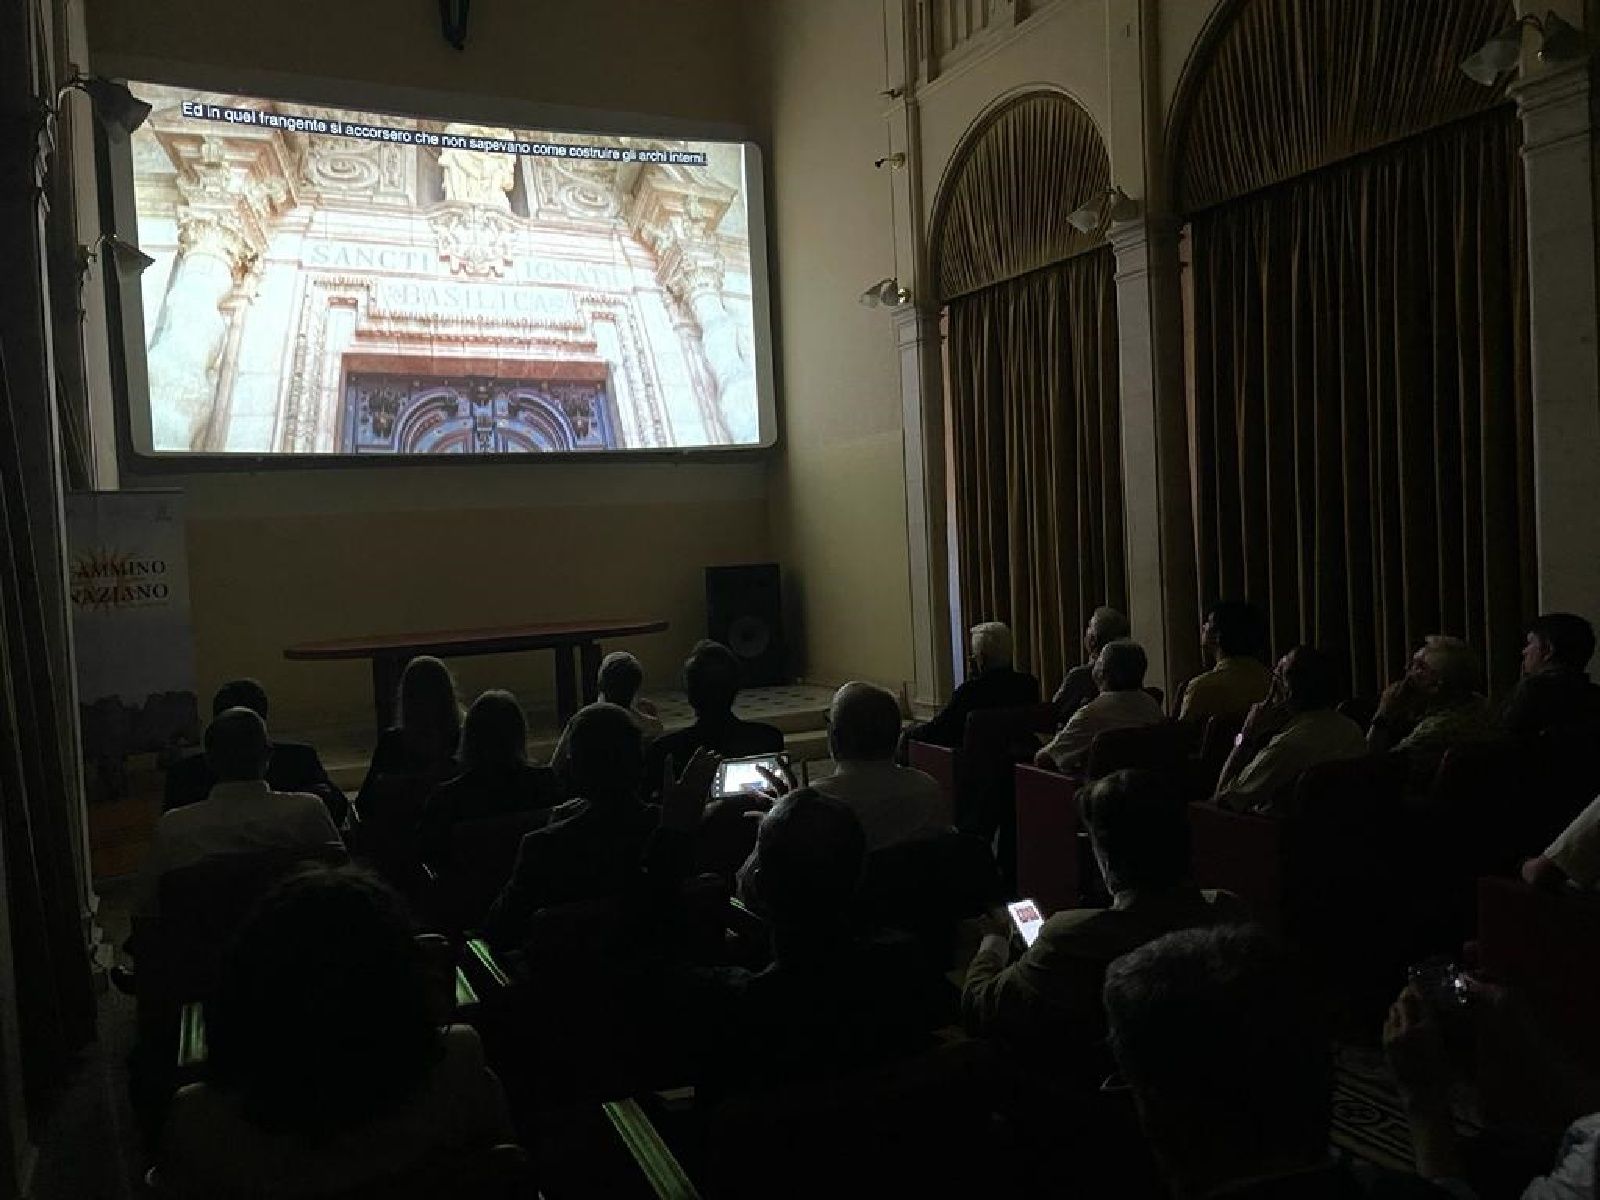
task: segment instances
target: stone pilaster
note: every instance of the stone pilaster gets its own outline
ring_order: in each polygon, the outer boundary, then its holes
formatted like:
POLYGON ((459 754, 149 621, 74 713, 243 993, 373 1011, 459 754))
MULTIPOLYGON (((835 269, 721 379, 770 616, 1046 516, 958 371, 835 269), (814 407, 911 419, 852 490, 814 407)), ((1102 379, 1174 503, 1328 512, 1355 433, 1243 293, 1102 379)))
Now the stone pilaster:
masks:
POLYGON ((1540 609, 1576 612, 1600 623, 1600 507, 1593 502, 1593 480, 1600 457, 1600 316, 1597 312, 1595 177, 1589 70, 1587 63, 1533 74, 1512 86, 1523 126, 1528 229, 1532 383, 1539 599, 1540 609))
POLYGON ((1121 444, 1129 615, 1134 635, 1150 655, 1151 681, 1171 693, 1199 670, 1197 584, 1183 367, 1181 270, 1175 221, 1141 220, 1115 224, 1109 234, 1116 255, 1121 397, 1121 444))

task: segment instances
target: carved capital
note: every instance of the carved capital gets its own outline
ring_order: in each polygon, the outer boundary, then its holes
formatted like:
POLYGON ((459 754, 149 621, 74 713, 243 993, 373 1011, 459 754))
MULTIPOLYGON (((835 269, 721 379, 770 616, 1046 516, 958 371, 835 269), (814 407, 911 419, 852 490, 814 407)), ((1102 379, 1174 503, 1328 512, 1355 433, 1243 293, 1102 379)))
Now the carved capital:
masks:
POLYGON ((253 265, 259 254, 234 214, 226 210, 189 208, 180 213, 178 219, 179 253, 185 256, 211 256, 223 260, 237 279, 241 278, 253 265))

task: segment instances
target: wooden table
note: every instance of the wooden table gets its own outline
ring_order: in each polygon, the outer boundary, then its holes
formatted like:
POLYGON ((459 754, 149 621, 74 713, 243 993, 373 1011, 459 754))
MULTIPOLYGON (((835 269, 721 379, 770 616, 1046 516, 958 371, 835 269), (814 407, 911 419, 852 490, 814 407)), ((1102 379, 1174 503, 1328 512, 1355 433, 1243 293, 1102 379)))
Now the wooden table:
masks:
POLYGON ((380 635, 302 643, 285 648, 284 658, 299 661, 370 659, 371 665, 375 718, 380 732, 392 725, 400 676, 406 664, 415 656, 460 657, 548 649, 554 652, 558 718, 563 726, 579 706, 579 674, 581 670, 583 703, 593 702, 597 694, 596 677, 601 659, 600 639, 657 633, 668 629, 667 621, 586 621, 380 635), (574 650, 578 651, 581 666, 574 666, 574 650))

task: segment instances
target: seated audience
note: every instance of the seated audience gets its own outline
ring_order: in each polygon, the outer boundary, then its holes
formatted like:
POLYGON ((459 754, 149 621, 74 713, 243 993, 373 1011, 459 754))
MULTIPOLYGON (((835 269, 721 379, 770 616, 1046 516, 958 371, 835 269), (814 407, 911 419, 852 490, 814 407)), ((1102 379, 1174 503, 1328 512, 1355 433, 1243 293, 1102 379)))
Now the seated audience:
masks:
MULTIPOLYGON (((1524 1138, 1557 1147, 1555 1169, 1518 1191, 1523 1200, 1593 1200, 1600 1177, 1600 1084, 1550 1039, 1511 991, 1468 977, 1466 1004, 1442 1010, 1429 992, 1415 983, 1408 985, 1391 1008, 1383 1030, 1384 1049, 1401 1094, 1418 1175, 1437 1182, 1459 1200, 1471 1200, 1479 1194, 1465 1181, 1466 1163, 1458 1134, 1453 1099, 1455 1080, 1472 1069, 1452 1060, 1451 1047, 1474 1045, 1480 1059, 1492 1057, 1502 1072, 1509 1071, 1523 1101, 1516 1116, 1524 1138)), ((1487 1195, 1511 1195, 1497 1189, 1487 1195)))
POLYGON ((1014 639, 1010 629, 1000 622, 986 622, 973 627, 970 632, 971 659, 969 677, 956 689, 942 710, 927 722, 914 727, 905 734, 904 739, 954 748, 963 744, 968 716, 980 710, 1024 707, 1040 703, 1040 684, 1034 676, 1014 669, 1014 639))
POLYGON ((1138 643, 1128 640, 1112 641, 1101 648, 1094 667, 1094 677, 1100 695, 1077 710, 1050 742, 1038 752, 1035 762, 1039 766, 1068 773, 1081 771, 1086 764, 1094 739, 1101 733, 1113 730, 1160 725, 1165 719, 1161 705, 1142 689, 1148 662, 1145 651, 1138 643))
POLYGON ((1100 1080, 1102 1063, 1092 1049, 1104 1033, 1101 994, 1105 970, 1114 959, 1172 930, 1246 919, 1243 905, 1228 892, 1203 891, 1193 884, 1188 809, 1185 796, 1170 780, 1152 772, 1121 771, 1097 782, 1085 792, 1081 806, 1094 854, 1113 902, 1110 908, 1083 908, 1057 912, 1045 921, 1034 944, 1009 965, 1009 926, 988 933, 968 968, 961 1001, 966 1028, 974 1035, 994 1038, 1026 1062, 1047 1062, 1053 1073, 1100 1080))
POLYGON ((1267 697, 1273 676, 1262 660, 1266 641, 1265 621, 1254 605, 1225 600, 1214 605, 1207 614, 1201 630, 1202 653, 1214 666, 1188 683, 1178 710, 1179 720, 1201 722, 1213 717, 1236 718, 1267 697))
POLYGON ((1302 645, 1291 650, 1279 662, 1271 695, 1251 709, 1220 776, 1215 798, 1222 807, 1238 810, 1271 808, 1279 794, 1292 785, 1306 769, 1321 763, 1363 757, 1368 751, 1366 736, 1356 723, 1334 710, 1339 698, 1338 670, 1331 656, 1314 647, 1302 645))
POLYGON ((1478 655, 1461 639, 1431 634, 1412 658, 1405 676, 1385 690, 1368 733, 1368 745, 1376 752, 1391 751, 1409 756, 1413 762, 1413 783, 1426 783, 1445 753, 1452 746, 1493 738, 1497 733, 1481 690, 1483 673, 1478 655))
POLYGON ((575 715, 570 736, 570 780, 579 797, 554 809, 549 825, 526 834, 520 846, 513 873, 486 920, 486 933, 496 946, 518 945, 533 914, 541 908, 624 893, 638 881, 645 846, 658 822, 659 808, 642 802, 643 750, 640 730, 627 711, 615 705, 594 704, 575 715))
POLYGON ((645 767, 645 787, 652 796, 659 792, 664 770, 679 775, 698 750, 705 749, 727 759, 779 752, 785 746, 782 732, 770 724, 742 720, 735 715, 734 706, 739 690, 739 663, 730 649, 716 642, 703 641, 694 647, 683 668, 684 688, 697 720, 690 726, 659 737, 650 745, 645 767))
POLYGON ((1057 710, 1057 721, 1063 725, 1080 708, 1099 695, 1099 688, 1094 677, 1094 669, 1101 649, 1113 641, 1128 639, 1131 635, 1131 627, 1127 617, 1115 609, 1103 605, 1093 612, 1084 633, 1083 644, 1086 662, 1070 669, 1052 700, 1057 710))
MULTIPOLYGON (((265 779, 273 792, 315 794, 324 801, 335 824, 343 826, 350 805, 343 792, 331 782, 314 748, 306 744, 272 741, 265 779)), ((166 772, 163 811, 204 800, 216 780, 202 751, 175 762, 166 772)), ((229 708, 242 707, 256 712, 265 723, 268 718, 268 697, 262 685, 254 679, 237 679, 224 684, 214 695, 212 705, 213 718, 229 708)))
MULTIPOLYGON (((663 733, 663 725, 653 705, 639 695, 644 679, 642 666, 634 655, 625 651, 616 651, 605 655, 597 673, 598 702, 615 705, 628 711, 638 726, 647 745, 663 733)), ((564 777, 569 757, 568 740, 571 723, 570 719, 552 754, 549 766, 564 777)))
POLYGON ((1505 702, 1500 721, 1507 731, 1517 736, 1530 736, 1551 728, 1600 718, 1600 687, 1590 680, 1587 669, 1596 647, 1595 631, 1588 621, 1569 612, 1539 615, 1528 629, 1522 657, 1522 677, 1505 702))
POLYGON ((1571 884, 1583 889, 1592 889, 1600 885, 1600 797, 1597 797, 1565 828, 1542 854, 1526 861, 1520 870, 1524 879, 1529 885, 1559 888, 1571 884))
POLYGON ((166 873, 219 855, 271 850, 303 850, 309 858, 343 854, 343 843, 322 800, 307 793, 283 793, 272 790, 265 778, 271 749, 262 717, 249 708, 234 707, 216 716, 204 732, 204 746, 209 769, 216 779, 205 799, 165 812, 158 820, 136 884, 133 913, 142 918, 157 916, 160 878, 166 873))
POLYGON ((760 821, 755 850, 740 875, 741 893, 765 920, 771 937, 773 963, 759 973, 729 968, 701 978, 686 999, 701 1084, 712 1092, 857 1071, 929 1046, 931 1031, 949 1021, 948 984, 924 963, 910 939, 863 936, 856 926, 855 901, 865 862, 866 841, 859 822, 844 804, 807 787, 784 795, 760 821))
POLYGON ((1289 952, 1254 927, 1228 926, 1170 933, 1115 961, 1107 972, 1104 999, 1112 1049, 1121 1077, 1129 1088, 1149 1145, 1176 1198, 1227 1197, 1231 1200, 1345 1200, 1443 1196, 1424 1181, 1330 1156, 1333 1080, 1332 1046, 1318 1000, 1298 975, 1289 952))
POLYGON ((439 1026, 436 989, 399 898, 375 878, 347 868, 312 870, 281 882, 262 900, 225 956, 218 993, 205 1007, 208 1050, 204 1081, 181 1089, 174 1101, 156 1171, 164 1195, 199 1198, 325 1196, 398 1175, 442 1156, 466 1153, 513 1141, 513 1133, 500 1084, 488 1070, 477 1034, 467 1026, 439 1026))
POLYGON ((413 657, 402 674, 398 700, 398 724, 381 734, 356 801, 357 811, 372 795, 379 780, 410 779, 431 786, 455 776, 459 768, 457 754, 461 731, 461 712, 454 679, 444 661, 431 656, 413 657))
POLYGON ((463 725, 460 756, 463 773, 437 788, 427 799, 420 822, 419 839, 423 860, 436 868, 449 857, 450 831, 455 824, 549 807, 559 799, 552 771, 529 765, 526 756, 527 727, 517 699, 508 691, 492 690, 482 693, 469 709, 463 725))
POLYGON ((828 739, 830 754, 837 764, 836 773, 814 785, 817 791, 847 806, 854 814, 864 830, 867 853, 950 828, 948 805, 937 783, 923 772, 895 765, 893 758, 901 727, 901 713, 898 699, 885 689, 861 682, 851 682, 838 689, 830 705, 828 739))

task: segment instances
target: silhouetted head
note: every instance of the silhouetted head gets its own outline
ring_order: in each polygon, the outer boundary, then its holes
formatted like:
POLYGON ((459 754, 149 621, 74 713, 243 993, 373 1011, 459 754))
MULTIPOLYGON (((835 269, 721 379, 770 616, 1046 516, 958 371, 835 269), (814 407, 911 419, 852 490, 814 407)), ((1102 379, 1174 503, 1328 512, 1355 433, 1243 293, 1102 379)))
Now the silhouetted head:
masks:
POLYGON ((614 704, 601 702, 586 706, 574 716, 568 732, 569 762, 568 773, 575 794, 596 803, 621 801, 637 797, 644 769, 643 738, 629 711, 614 704))
POLYGON ((1107 973, 1104 995, 1112 1047, 1122 1076, 1131 1087, 1149 1143, 1178 1195, 1204 1195, 1236 1181, 1291 1172, 1323 1162, 1327 1156, 1332 1084, 1330 1039, 1318 1005, 1285 948, 1255 927, 1228 926, 1168 934, 1113 962, 1107 973))
POLYGON ((807 787, 783 796, 761 820, 757 834, 751 885, 754 897, 779 938, 789 949, 828 943, 850 926, 853 903, 865 863, 865 836, 855 815, 843 804, 807 787))
POLYGON ((1202 647, 1221 657, 1246 656, 1260 658, 1265 654, 1266 632, 1265 622, 1260 612, 1254 605, 1236 601, 1220 601, 1212 606, 1206 616, 1201 633, 1202 647))
POLYGON ((1131 625, 1126 615, 1111 607, 1102 606, 1095 609, 1088 622, 1084 635, 1084 651, 1089 660, 1094 660, 1102 648, 1111 642, 1131 637, 1131 625))
POLYGON ((1459 638, 1443 635, 1431 635, 1424 639, 1424 644, 1413 656, 1406 674, 1433 706, 1440 707, 1461 702, 1478 692, 1482 688, 1483 670, 1479 656, 1468 644, 1459 638))
POLYGON ((1141 770, 1125 770, 1111 774, 1091 785, 1083 795, 1082 812, 1107 888, 1113 893, 1138 890, 1160 891, 1177 886, 1191 879, 1191 847, 1188 804, 1181 788, 1164 774, 1141 770))
POLYGON ((835 693, 828 713, 830 754, 838 762, 891 760, 897 747, 902 724, 899 702, 890 691, 868 683, 856 681, 845 684, 835 693))
POLYGON ((215 692, 212 703, 212 713, 214 717, 231 708, 240 707, 249 709, 261 717, 264 722, 268 719, 268 697, 263 685, 257 680, 250 678, 240 678, 225 683, 215 692))
POLYGON ((684 666, 684 685, 688 700, 697 717, 701 719, 723 717, 731 712, 739 690, 739 668, 737 659, 727 647, 717 642, 701 641, 692 651, 684 666))
POLYGON ((611 703, 624 707, 631 707, 643 682, 644 674, 638 659, 631 652, 617 651, 606 655, 599 669, 597 683, 601 698, 611 703))
POLYGON ((270 754, 270 745, 264 720, 254 711, 245 707, 234 707, 225 710, 214 718, 204 731, 203 744, 206 761, 218 781, 254 781, 264 779, 270 754))
POLYGON ((350 868, 315 868, 285 879, 264 896, 223 956, 217 993, 205 1008, 208 1051, 206 1074, 211 1084, 238 1096, 247 1119, 266 1130, 326 1141, 395 1110, 417 1093, 440 1056, 441 1038, 424 963, 400 897, 375 877, 350 868))
POLYGON ((514 694, 503 690, 490 690, 484 692, 473 702, 464 721, 461 740, 461 765, 467 769, 504 770, 526 762, 527 731, 525 719, 514 694))
POLYGON ((461 716, 454 678, 444 662, 434 656, 418 656, 409 662, 403 672, 399 689, 398 720, 400 728, 416 743, 434 745, 442 756, 454 755, 458 747, 461 733, 461 716))
POLYGON ((1554 666, 1585 672, 1595 652, 1596 638, 1592 625, 1582 617, 1568 613, 1541 614, 1530 624, 1522 657, 1523 672, 1528 675, 1554 666))
POLYGON ((1135 691, 1142 687, 1148 666, 1147 656, 1142 646, 1131 640, 1124 639, 1107 643, 1098 653, 1092 674, 1101 692, 1135 691))
POLYGON ((1291 649, 1278 663, 1277 670, 1289 708, 1297 713, 1331 709, 1339 703, 1341 689, 1338 666, 1331 655, 1313 646, 1302 644, 1291 649))

